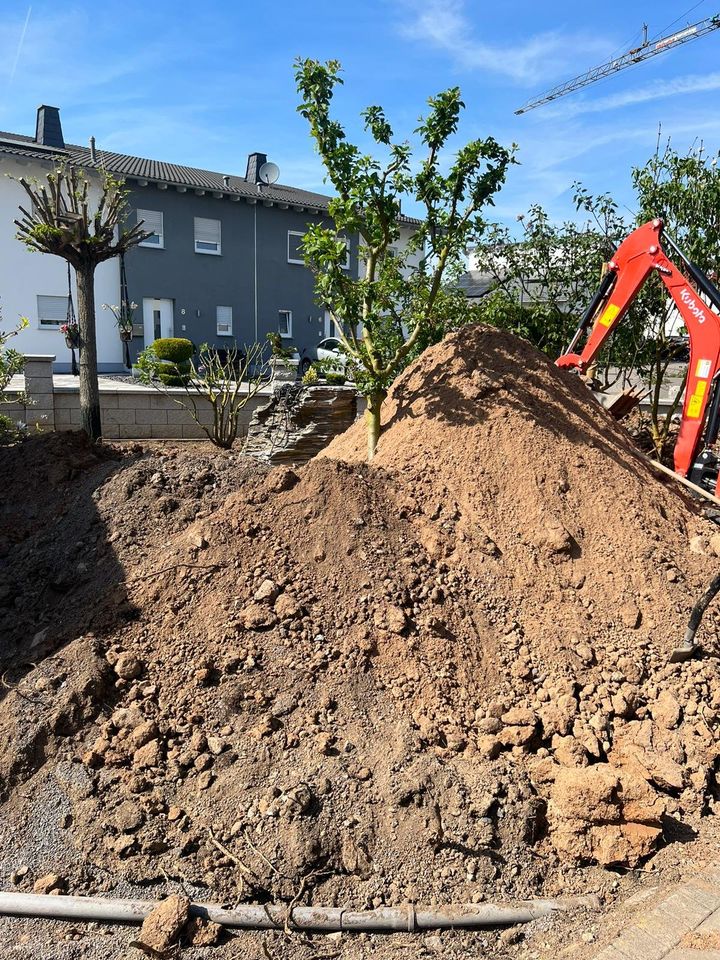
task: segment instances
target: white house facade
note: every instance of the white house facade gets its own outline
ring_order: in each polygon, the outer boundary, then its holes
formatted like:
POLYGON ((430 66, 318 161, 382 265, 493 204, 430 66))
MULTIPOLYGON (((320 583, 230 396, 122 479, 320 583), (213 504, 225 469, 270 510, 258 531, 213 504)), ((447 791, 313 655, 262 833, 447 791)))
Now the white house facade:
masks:
MULTIPOLYGON (((16 228, 13 221, 19 216, 19 205, 27 206, 29 200, 21 185, 14 179, 19 177, 43 179, 55 164, 51 162, 0 152, 0 330, 13 329, 24 316, 30 323, 12 342, 12 346, 26 354, 53 354, 57 357, 56 370, 70 369, 70 354, 58 326, 66 320, 68 303, 68 278, 67 263, 59 257, 31 251, 16 239, 16 228)), ((118 304, 120 295, 119 263, 115 260, 99 265, 96 275, 97 333, 99 369, 105 371, 122 368, 122 346, 112 314, 101 309, 101 303, 118 304)), ((76 307, 77 299, 74 271, 71 269, 71 296, 76 307)), ((97 188, 90 193, 93 200, 100 196, 97 188)))

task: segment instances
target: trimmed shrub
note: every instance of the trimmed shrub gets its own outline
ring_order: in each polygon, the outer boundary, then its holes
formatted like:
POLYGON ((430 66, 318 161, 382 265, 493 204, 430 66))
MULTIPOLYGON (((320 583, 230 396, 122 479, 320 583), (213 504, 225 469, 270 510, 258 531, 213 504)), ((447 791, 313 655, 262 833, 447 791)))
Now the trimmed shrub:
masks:
POLYGON ((160 360, 165 360, 177 364, 182 364, 190 360, 194 352, 194 346, 190 340, 183 338, 161 338, 154 341, 152 345, 155 356, 160 360))
POLYGON ((327 372, 325 377, 329 385, 344 385, 346 382, 346 377, 344 374, 335 372, 327 372))
POLYGON ((189 359, 181 362, 161 364, 158 374, 158 379, 167 386, 184 386, 190 378, 192 370, 189 359))

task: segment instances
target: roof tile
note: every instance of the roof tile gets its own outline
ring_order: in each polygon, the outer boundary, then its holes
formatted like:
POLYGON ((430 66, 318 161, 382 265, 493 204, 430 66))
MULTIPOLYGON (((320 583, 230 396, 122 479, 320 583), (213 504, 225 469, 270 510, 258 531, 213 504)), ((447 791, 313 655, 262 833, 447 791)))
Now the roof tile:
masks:
MULTIPOLYGON (((227 186, 222 173, 97 149, 97 160, 92 160, 89 148, 76 145, 66 145, 65 151, 39 145, 30 137, 0 131, 0 153, 39 159, 50 159, 67 160, 76 165, 92 169, 103 169, 121 176, 222 193, 226 195, 260 199, 318 210, 327 210, 332 197, 277 183, 270 186, 262 186, 249 182, 243 177, 229 176, 227 186)), ((418 223, 414 218, 402 217, 405 223, 418 223)))

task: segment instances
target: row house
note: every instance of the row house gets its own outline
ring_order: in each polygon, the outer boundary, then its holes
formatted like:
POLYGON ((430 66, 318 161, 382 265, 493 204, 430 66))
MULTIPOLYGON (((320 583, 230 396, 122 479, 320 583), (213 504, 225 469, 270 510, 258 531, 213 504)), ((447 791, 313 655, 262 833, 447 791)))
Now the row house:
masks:
MULTIPOLYGON (((61 161, 84 168, 98 196, 101 170, 123 178, 129 190, 129 218, 143 221, 152 236, 125 256, 125 268, 129 298, 138 304, 131 348, 133 358, 157 337, 178 336, 220 347, 264 341, 268 332, 277 332, 302 352, 333 332, 329 316, 316 303, 314 277, 303 261, 299 246, 309 224, 327 222, 330 197, 264 180, 273 167, 262 152, 250 153, 243 177, 100 150, 91 137, 88 147, 65 144, 58 108, 43 105, 37 111, 35 136, 0 132, 0 175, 0 202, 0 325, 8 330, 24 315, 31 322, 14 343, 24 353, 56 354, 56 371, 70 370, 70 357, 58 328, 67 317, 69 297, 76 303, 74 276, 68 277, 66 263, 57 257, 29 252, 15 237, 14 220, 26 196, 14 177, 42 178, 61 161)), ((112 313, 99 305, 120 303, 121 269, 117 260, 103 264, 97 270, 96 291, 99 370, 106 372, 122 370, 122 347, 112 313)), ((346 269, 353 278, 363 269, 358 257, 358 236, 348 236, 346 269)), ((416 220, 405 218, 399 248, 410 240, 416 220)))

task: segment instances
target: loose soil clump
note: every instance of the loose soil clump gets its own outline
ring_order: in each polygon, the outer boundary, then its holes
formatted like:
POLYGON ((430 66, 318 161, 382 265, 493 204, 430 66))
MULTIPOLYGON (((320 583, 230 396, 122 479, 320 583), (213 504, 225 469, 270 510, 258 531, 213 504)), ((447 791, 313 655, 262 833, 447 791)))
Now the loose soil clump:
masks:
MULTIPOLYGON (((113 888, 92 869, 101 863, 115 882, 150 883, 173 877, 204 891, 201 899, 306 902, 366 906, 407 901, 456 902, 581 892, 610 888, 594 864, 635 866, 665 842, 693 835, 716 806, 720 678, 715 655, 669 666, 668 655, 682 638, 690 607, 713 573, 712 528, 680 495, 658 482, 617 426, 576 379, 509 334, 474 326, 430 349, 393 385, 376 459, 364 464, 365 428, 358 423, 303 469, 250 467, 229 454, 214 461, 128 451, 91 498, 100 522, 94 548, 121 571, 122 611, 71 634, 55 635, 64 645, 23 677, 0 705, 0 731, 11 733, 24 716, 23 747, 8 747, 5 817, 21 816, 26 794, 53 783, 71 805, 67 836, 85 865, 64 873, 70 893, 113 888), (46 719, 53 715, 75 718, 58 732, 46 719), (26 699, 42 692, 43 711, 28 711, 26 699)), ((711 612, 702 631, 707 650, 717 651, 717 620, 711 612)), ((100 560, 87 572, 109 583, 100 560)), ((12 549, 27 562, 27 539, 12 549)), ((29 890, 36 877, 26 874, 17 885, 29 890)))

